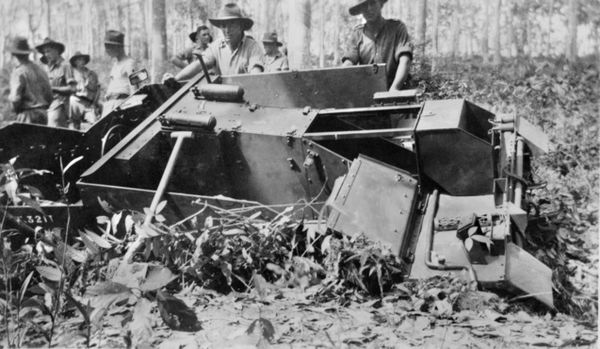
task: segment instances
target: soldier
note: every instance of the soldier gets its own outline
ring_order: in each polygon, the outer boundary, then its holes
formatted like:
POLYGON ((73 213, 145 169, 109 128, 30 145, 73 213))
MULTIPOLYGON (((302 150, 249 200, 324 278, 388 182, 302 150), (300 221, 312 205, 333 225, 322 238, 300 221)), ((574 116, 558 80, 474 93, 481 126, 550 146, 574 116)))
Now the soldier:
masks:
POLYGON ((387 63, 387 81, 390 91, 401 89, 408 78, 408 74, 412 57, 412 48, 405 24, 398 20, 386 19, 382 17, 382 7, 387 0, 368 0, 360 2, 349 9, 350 14, 354 16, 361 13, 367 23, 356 27, 351 35, 348 47, 342 59, 344 65, 387 63))
POLYGON ((282 54, 279 49, 282 45, 282 43, 278 41, 277 33, 273 31, 264 34, 262 42, 265 50, 265 59, 264 66, 266 72, 289 70, 289 66, 287 57, 282 54))
POLYGON ((193 53, 196 52, 200 54, 206 50, 208 46, 213 40, 208 27, 204 25, 200 25, 196 31, 189 34, 189 37, 195 45, 178 53, 170 62, 179 68, 183 68, 193 62, 198 57, 193 53))
MULTIPOLYGON (((242 11, 237 4, 228 3, 221 10, 216 18, 209 19, 210 23, 222 30, 223 38, 212 43, 209 46, 202 54, 204 60, 208 68, 213 68, 216 74, 225 75, 251 73, 259 73, 264 70, 263 66, 264 54, 258 43, 254 39, 249 36, 245 35, 244 31, 250 29, 253 25, 253 20, 243 15, 242 11)), ((195 61, 182 70, 175 78, 176 81, 187 80, 203 70, 199 61, 195 61)))
POLYGON ((116 59, 110 73, 110 79, 107 87, 104 105, 102 115, 103 117, 109 113, 126 99, 133 91, 128 77, 136 70, 136 63, 134 59, 125 54, 124 45, 124 34, 118 31, 112 30, 106 31, 105 42, 105 50, 109 56, 116 59))
POLYGON ((99 90, 99 86, 97 74, 93 71, 87 68, 86 65, 90 60, 90 56, 77 51, 70 59, 70 63, 74 69, 73 72, 76 83, 76 92, 71 96, 70 103, 70 115, 71 127, 78 130, 81 128, 82 121, 87 123, 92 124, 96 121, 96 104, 99 90))
POLYGON ((9 99, 17 116, 17 122, 32 123, 46 125, 48 120, 47 113, 47 109, 53 99, 51 86, 48 78, 44 70, 29 59, 29 55, 32 51, 29 46, 26 38, 17 36, 11 43, 8 50, 15 58, 19 62, 11 74, 9 99))
POLYGON ((57 127, 68 127, 69 109, 69 98, 71 94, 75 92, 75 87, 76 83, 73 77, 73 72, 69 63, 61 56, 66 47, 61 43, 53 40, 49 38, 45 38, 42 44, 36 46, 36 50, 42 54, 44 59, 41 61, 46 64, 46 68, 53 94, 53 99, 48 109, 48 126, 57 127))

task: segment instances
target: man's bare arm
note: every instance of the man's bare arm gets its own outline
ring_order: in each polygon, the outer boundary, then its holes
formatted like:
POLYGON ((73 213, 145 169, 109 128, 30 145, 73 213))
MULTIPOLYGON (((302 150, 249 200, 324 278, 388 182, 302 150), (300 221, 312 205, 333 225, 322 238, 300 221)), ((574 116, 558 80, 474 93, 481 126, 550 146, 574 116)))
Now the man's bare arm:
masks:
POLYGON ((183 81, 191 79, 193 77, 202 71, 201 63, 200 63, 198 59, 183 68, 175 77, 176 82, 177 81, 183 81))
POLYGON ((171 59, 171 63, 177 67, 182 69, 186 67, 189 64, 183 60, 177 57, 175 57, 171 59))
POLYGON ((409 67, 410 69, 411 60, 408 55, 401 55, 399 60, 399 64, 393 81, 390 87, 390 91, 400 90, 408 77, 409 67))

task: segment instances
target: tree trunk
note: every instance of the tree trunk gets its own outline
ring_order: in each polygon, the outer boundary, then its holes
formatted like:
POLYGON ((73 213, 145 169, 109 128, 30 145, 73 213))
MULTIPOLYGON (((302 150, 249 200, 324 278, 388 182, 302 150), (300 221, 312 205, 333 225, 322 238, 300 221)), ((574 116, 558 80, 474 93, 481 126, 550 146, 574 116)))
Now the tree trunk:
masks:
POLYGON ((481 53, 483 57, 484 62, 489 62, 489 34, 490 14, 490 10, 489 1, 483 1, 482 15, 483 15, 481 35, 480 47, 481 53))
POLYGON ((547 19, 547 26, 546 39, 544 51, 544 55, 548 58, 551 54, 551 50, 552 42, 551 44, 552 26, 552 18, 554 14, 554 0, 548 0, 547 19))
POLYGON ((432 43, 433 55, 431 63, 431 72, 433 73, 437 70, 437 66, 440 54, 439 53, 439 0, 433 0, 433 7, 432 12, 433 10, 432 27, 432 43))
POLYGON ((148 18, 149 10, 149 6, 146 0, 140 0, 139 4, 140 8, 140 15, 142 22, 142 26, 144 33, 141 37, 142 47, 142 55, 145 60, 149 59, 150 52, 149 43, 148 44, 149 38, 148 34, 150 27, 148 18))
POLYGON ((424 59, 425 55, 426 37, 426 27, 427 5, 427 0, 418 0, 416 6, 416 41, 419 49, 417 49, 420 60, 424 59))
POLYGON ((86 0, 82 2, 82 12, 84 22, 83 29, 84 30, 83 37, 85 41, 85 47, 86 53, 90 55, 90 57, 95 58, 94 46, 93 27, 92 20, 93 18, 92 1, 86 0))
POLYGON ((450 35, 450 57, 455 58, 458 52, 459 39, 460 29, 459 23, 461 14, 460 5, 460 0, 453 0, 453 9, 451 21, 450 35))
POLYGON ((125 14, 125 33, 127 40, 127 44, 129 48, 131 55, 132 45, 132 37, 133 31, 132 33, 131 18, 131 0, 127 0, 125 6, 124 10, 125 14))
POLYGON ((433 0, 433 8, 432 31, 432 44, 434 55, 437 56, 439 55, 439 1, 441 0, 433 0))
POLYGON ((574 62, 577 56, 577 31, 578 21, 577 17, 578 7, 578 0, 569 0, 568 5, 568 27, 567 48, 566 57, 569 62, 574 62))
POLYGON ((516 37, 516 31, 515 31, 513 19, 517 13, 516 12, 515 7, 516 5, 514 0, 506 0, 506 18, 505 16, 506 22, 507 32, 507 56, 511 58, 513 51, 513 44, 516 49, 517 56, 520 56, 519 49, 518 50, 519 45, 519 41, 516 37))
POLYGON ((151 6, 152 16, 152 45, 151 70, 150 74, 153 82, 156 83, 160 81, 166 69, 167 55, 166 15, 165 0, 152 0, 151 6))
POLYGON ((333 43, 333 60, 332 65, 335 66, 339 65, 341 58, 342 53, 341 52, 339 39, 340 33, 340 19, 341 13, 340 15, 341 7, 338 1, 334 1, 332 7, 332 12, 334 24, 333 43))
POLYGON ((493 45, 493 64, 498 66, 501 62, 501 56, 500 27, 501 2, 502 0, 494 0, 493 5, 493 16, 494 16, 492 24, 493 28, 492 47, 493 45))
POLYGON ((46 0, 44 5, 45 9, 45 27, 46 37, 52 37, 51 32, 51 2, 50 0, 46 0))
POLYGON ((289 50, 289 59, 290 67, 294 69, 302 69, 310 66, 310 36, 311 14, 311 0, 293 0, 289 2, 289 12, 290 14, 288 40, 289 50))
POLYGON ((319 67, 322 68, 325 66, 325 18, 326 14, 325 1, 321 0, 319 3, 319 41, 319 67))

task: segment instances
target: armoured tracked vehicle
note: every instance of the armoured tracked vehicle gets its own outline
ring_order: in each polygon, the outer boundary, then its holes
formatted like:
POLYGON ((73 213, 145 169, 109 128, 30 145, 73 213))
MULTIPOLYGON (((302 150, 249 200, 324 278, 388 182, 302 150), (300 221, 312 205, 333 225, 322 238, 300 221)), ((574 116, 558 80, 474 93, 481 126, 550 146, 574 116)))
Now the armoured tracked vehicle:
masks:
MULTIPOLYGON (((163 213, 171 223, 197 213, 202 203, 229 209, 246 206, 268 207, 271 212, 280 212, 290 206, 298 207, 298 219, 323 221, 329 229, 351 235, 361 233, 389 245, 406 263, 406 278, 422 278, 448 272, 465 274, 484 287, 530 294, 548 306, 553 307, 551 270, 520 247, 529 221, 524 199, 531 180, 531 158, 549 148, 546 136, 522 118, 494 114, 463 99, 420 101, 418 94, 385 92, 385 65, 353 67, 218 77, 214 82, 200 74, 175 92, 162 85, 146 86, 86 133, 14 124, 0 130, 0 160, 4 162, 17 155, 29 167, 53 171, 41 185, 46 198, 57 199, 56 183, 76 182, 76 189, 68 199, 81 215, 99 209, 99 198, 118 208, 154 211, 161 200, 168 201, 163 213), (61 165, 81 155, 85 157, 61 179, 61 165)), ((16 225, 34 226, 19 211, 29 208, 14 206, 7 209, 16 225)), ((212 214, 210 207, 200 217, 212 214)), ((64 213, 65 207, 54 208, 64 213)))

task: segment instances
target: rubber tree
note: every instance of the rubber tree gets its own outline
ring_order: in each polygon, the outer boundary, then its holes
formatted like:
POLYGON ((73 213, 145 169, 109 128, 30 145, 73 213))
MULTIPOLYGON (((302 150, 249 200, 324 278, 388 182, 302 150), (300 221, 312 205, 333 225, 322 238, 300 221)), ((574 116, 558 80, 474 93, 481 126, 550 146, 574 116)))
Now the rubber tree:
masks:
POLYGON ((311 0, 291 0, 288 2, 289 10, 289 30, 287 39, 289 50, 289 58, 290 68, 295 69, 300 69, 310 67, 310 39, 311 17, 311 0))
POLYGON ((166 23, 166 15, 165 0, 152 0, 151 13, 152 28, 151 47, 151 70, 150 75, 153 82, 159 82, 165 71, 167 59, 167 46, 166 23))

